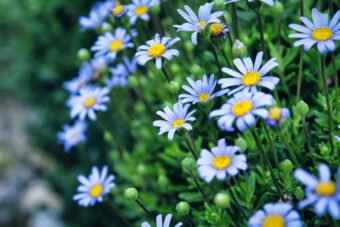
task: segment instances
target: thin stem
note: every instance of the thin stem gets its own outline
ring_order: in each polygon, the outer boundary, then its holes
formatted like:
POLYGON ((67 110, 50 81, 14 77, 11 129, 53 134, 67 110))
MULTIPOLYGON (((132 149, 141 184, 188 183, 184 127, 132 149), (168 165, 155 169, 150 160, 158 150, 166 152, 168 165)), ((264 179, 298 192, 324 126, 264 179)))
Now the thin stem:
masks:
POLYGON ((226 54, 224 49, 222 48, 220 48, 220 52, 221 52, 223 57, 225 60, 228 67, 230 67, 231 63, 230 63, 228 58, 226 54))
POLYGON ((304 0, 300 0, 300 15, 303 16, 304 16, 304 0))
POLYGON ((333 77, 335 88, 335 113, 338 113, 339 111, 339 107, 338 105, 339 101, 338 96, 339 98, 338 87, 338 77, 336 65, 336 60, 335 53, 333 52, 331 52, 331 57, 333 72, 333 77))
POLYGON ((218 68, 219 73, 221 76, 222 72, 221 74, 222 71, 221 70, 222 68, 219 60, 218 57, 215 47, 211 39, 211 47, 210 49, 214 57, 215 62, 218 68))
POLYGON ((233 200, 244 219, 247 219, 247 216, 241 206, 238 202, 238 201, 235 194, 232 189, 231 186, 230 178, 227 179, 227 183, 229 186, 229 190, 232 200, 233 200))
POLYGON ((275 164, 276 167, 279 167, 279 161, 277 153, 277 149, 275 147, 271 136, 269 132, 268 128, 266 124, 262 122, 263 127, 268 140, 271 148, 275 164))
POLYGON ((301 85, 302 81, 303 65, 304 55, 304 51, 303 47, 300 47, 300 55, 299 66, 298 77, 297 88, 297 92, 296 96, 297 98, 297 102, 300 101, 301 97, 301 85))
POLYGON ((195 184, 197 188, 201 194, 205 202, 209 203, 208 204, 210 203, 206 195, 198 182, 198 181, 190 169, 189 173, 193 179, 195 184))
POLYGON ((196 226, 193 221, 189 214, 188 214, 184 216, 186 217, 186 218, 191 225, 193 227, 195 227, 196 226))
POLYGON ((325 56, 321 54, 321 70, 323 86, 324 93, 326 100, 327 107, 328 121, 328 132, 329 140, 331 148, 331 151, 334 153, 333 133, 333 124, 332 119, 333 121, 329 95, 327 85, 326 75, 325 70, 325 56))
POLYGON ((251 128, 251 132, 254 138, 258 149, 257 149, 260 154, 260 156, 264 158, 265 163, 270 172, 273 182, 278 193, 281 199, 282 197, 283 199, 283 194, 279 186, 278 180, 277 179, 274 173, 274 171, 264 150, 261 143, 258 135, 255 129, 253 128, 251 128))
POLYGON ((171 83, 171 78, 164 67, 164 65, 161 69, 165 77, 169 84, 171 83))
POLYGON ((313 152, 311 144, 311 142, 310 138, 307 124, 305 118, 305 116, 302 116, 302 122, 304 134, 306 145, 307 143, 307 148, 311 155, 312 160, 315 167, 315 163, 313 157, 313 152))
POLYGON ((239 39, 239 33, 238 20, 236 4, 235 3, 231 3, 231 10, 232 22, 233 34, 235 39, 239 39))
POLYGON ((212 132, 213 130, 214 137, 217 142, 218 139, 218 132, 214 123, 211 118, 210 120, 209 118, 209 122, 212 132))
POLYGON ((139 199, 136 199, 135 201, 143 210, 150 219, 154 219, 153 215, 147 210, 147 208, 143 205, 139 199))
POLYGON ((198 158, 194 148, 193 149, 193 145, 191 143, 190 139, 188 135, 185 135, 185 141, 187 145, 189 150, 197 161, 198 159, 198 158))
POLYGON ((285 136, 282 132, 281 128, 278 124, 278 128, 277 131, 280 138, 284 144, 288 152, 288 154, 290 158, 294 164, 295 165, 298 167, 300 167, 300 164, 295 154, 290 145, 285 136))
POLYGON ((121 211, 120 213, 109 201, 108 203, 106 203, 109 209, 114 215, 119 217, 119 219, 123 222, 125 226, 130 226, 130 224, 127 219, 123 216, 121 215, 121 211))
POLYGON ((264 31, 263 24, 261 16, 259 9, 256 9, 254 10, 257 18, 260 34, 261 43, 262 49, 264 53, 264 55, 266 59, 267 60, 268 60, 268 56, 265 44, 264 33, 264 31))

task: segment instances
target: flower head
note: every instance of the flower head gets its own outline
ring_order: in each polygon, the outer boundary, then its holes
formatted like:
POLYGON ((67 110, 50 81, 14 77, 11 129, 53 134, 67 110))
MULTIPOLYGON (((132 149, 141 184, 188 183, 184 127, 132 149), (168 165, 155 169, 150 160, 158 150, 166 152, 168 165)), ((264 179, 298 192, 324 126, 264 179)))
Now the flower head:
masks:
POLYGON ((303 44, 305 50, 309 51, 312 46, 317 45, 317 48, 320 53, 325 53, 329 51, 334 51, 336 48, 335 41, 340 39, 340 25, 339 21, 340 17, 340 12, 339 10, 329 22, 328 14, 324 14, 320 12, 315 8, 312 11, 312 21, 305 17, 300 17, 300 19, 305 25, 294 24, 290 24, 289 27, 297 31, 299 33, 290 34, 288 38, 295 38, 300 39, 294 43, 294 47, 302 46, 303 44))
POLYGON ((112 76, 111 79, 104 80, 106 84, 110 89, 117 86, 127 86, 128 81, 127 80, 128 75, 130 75, 136 72, 137 68, 136 62, 136 58, 132 58, 131 63, 128 58, 125 57, 124 59, 124 63, 120 63, 115 66, 117 67, 111 68, 108 70, 110 71, 112 76))
POLYGON ((267 109, 263 108, 264 106, 268 106, 272 105, 273 101, 273 96, 260 92, 251 93, 247 91, 243 91, 236 94, 223 105, 220 110, 215 110, 210 113, 210 117, 220 116, 218 121, 218 125, 221 129, 229 131, 233 131, 233 122, 236 121, 236 125, 239 130, 243 131, 252 126, 256 123, 255 115, 259 116, 264 119, 268 118, 269 113, 267 109))
POLYGON ((241 148, 237 146, 227 146, 224 138, 218 141, 218 146, 211 149, 211 152, 205 149, 202 150, 200 158, 197 161, 198 170, 200 175, 202 179, 208 183, 210 183, 215 176, 219 180, 224 180, 228 173, 230 176, 234 176, 238 174, 239 170, 247 170, 247 159, 244 154, 240 154, 241 148))
POLYGON ((157 120, 153 122, 153 126, 158 127, 160 128, 159 135, 164 134, 162 133, 168 132, 168 139, 172 141, 174 134, 177 130, 184 129, 189 131, 192 130, 192 126, 187 122, 190 121, 194 121, 197 119, 192 116, 194 114, 196 110, 190 111, 192 112, 187 113, 190 106, 189 104, 183 106, 182 102, 178 100, 178 103, 174 104, 172 111, 169 107, 165 107, 163 111, 157 111, 157 115, 161 116, 164 120, 157 120))
POLYGON ((331 173, 329 167, 325 164, 319 164, 318 168, 319 180, 313 175, 302 169, 297 169, 294 173, 295 178, 303 184, 305 185, 305 193, 307 198, 299 202, 299 207, 300 209, 310 205, 314 207, 314 212, 320 217, 324 215, 328 212, 334 219, 340 219, 340 173, 339 171, 336 182, 332 181, 331 177, 331 173))
POLYGON ((298 212, 294 210, 292 204, 285 203, 279 202, 281 203, 269 203, 265 204, 263 209, 259 210, 249 219, 248 224, 249 227, 294 227, 302 227, 304 226, 300 216, 298 212))
MULTIPOLYGON (((268 5, 272 6, 274 5, 274 1, 272 0, 258 0, 268 5)), ((238 2, 240 0, 225 0, 225 4, 230 3, 238 2)), ((254 0, 247 0, 249 3, 254 2, 256 1, 254 0)))
POLYGON ((63 127, 63 131, 58 133, 57 136, 59 141, 64 144, 64 150, 67 152, 74 146, 82 142, 86 141, 85 131, 87 127, 86 123, 83 121, 77 121, 73 126, 65 125, 63 127))
POLYGON ((93 167, 91 173, 88 178, 82 175, 78 176, 78 181, 82 184, 77 188, 78 194, 73 196, 73 200, 78 201, 78 204, 83 207, 92 206, 97 202, 103 202, 103 196, 109 193, 110 191, 115 185, 113 181, 115 176, 111 175, 108 175, 108 167, 104 166, 100 172, 97 167, 93 167))
POLYGON ((125 5, 124 5, 117 1, 118 2, 115 2, 110 10, 110 15, 115 18, 120 18, 124 16, 128 11, 128 7, 125 5))
POLYGON ((79 18, 79 23, 82 29, 84 30, 91 29, 99 27, 102 23, 105 17, 99 12, 97 8, 93 8, 90 12, 88 17, 85 17, 83 16, 79 18))
POLYGON ((270 125, 275 126, 279 123, 284 122, 286 118, 290 116, 290 113, 288 108, 281 108, 273 106, 269 108, 269 114, 266 120, 266 123, 270 125))
POLYGON ((71 107, 71 117, 73 118, 77 116, 82 120, 84 120, 87 115, 92 120, 96 120, 96 116, 95 111, 107 111, 107 107, 103 103, 109 102, 110 98, 107 96, 109 92, 109 88, 102 88, 95 86, 88 86, 83 88, 79 91, 79 95, 74 96, 69 102, 69 104, 71 107))
POLYGON ((159 0, 133 0, 131 4, 129 5, 128 6, 128 15, 130 19, 130 22, 133 26, 139 18, 145 21, 148 21, 150 18, 149 14, 149 10, 153 7, 157 5, 159 5, 159 0))
MULTIPOLYGON (((157 214, 156 221, 156 227, 170 227, 171 217, 172 219, 172 214, 170 214, 166 215, 164 222, 163 224, 162 216, 160 213, 158 216, 157 214)), ((141 226, 142 227, 151 227, 151 225, 147 222, 143 222, 141 226)), ((173 227, 181 227, 183 225, 181 221, 180 223, 178 223, 173 227)))
POLYGON ((210 14, 214 3, 204 3, 206 4, 200 6, 198 16, 196 16, 196 15, 190 7, 186 5, 184 7, 186 11, 185 13, 182 9, 177 9, 178 13, 188 22, 181 25, 174 25, 175 28, 177 28, 177 31, 192 32, 192 36, 191 38, 194 45, 197 45, 197 34, 206 28, 208 24, 215 23, 220 23, 219 17, 223 15, 223 11, 218 11, 214 13, 210 14))
POLYGON ((118 52, 126 48, 130 48, 134 46, 132 42, 130 37, 125 29, 118 27, 119 28, 115 29, 114 34, 108 33, 108 32, 103 35, 98 37, 97 41, 91 49, 92 51, 96 51, 95 57, 96 55, 96 57, 104 55, 105 56, 110 60, 113 61, 116 57, 118 52))
POLYGON ((92 78, 93 74, 93 70, 91 66, 92 65, 87 62, 83 63, 79 70, 78 76, 70 81, 65 82, 63 87, 71 93, 76 93, 89 82, 92 78))
POLYGON ((173 56, 179 56, 179 51, 175 49, 169 49, 171 46, 180 40, 180 38, 175 38, 173 39, 169 37, 165 37, 161 38, 159 34, 156 34, 154 39, 152 40, 147 41, 146 45, 143 45, 137 48, 138 52, 136 54, 138 64, 139 64, 143 66, 147 63, 146 62, 152 59, 156 59, 156 67, 161 70, 162 64, 162 57, 166 58, 167 60, 171 61, 173 56))
POLYGON ((244 90, 252 92, 256 92, 258 86, 260 86, 273 90, 279 82, 279 78, 272 76, 268 76, 267 73, 271 70, 278 65, 275 58, 270 59, 265 65, 261 67, 261 64, 263 56, 263 52, 259 52, 257 55, 254 64, 250 57, 243 58, 242 60, 238 58, 233 60, 234 65, 236 66, 239 72, 229 68, 224 67, 222 70, 225 73, 235 78, 223 78, 218 81, 222 88, 232 87, 237 86, 237 87, 229 92, 229 96, 230 95, 239 91, 244 90))
POLYGON ((217 81, 215 80, 214 79, 214 75, 212 74, 209 79, 209 82, 206 75, 203 75, 203 79, 201 80, 194 81, 189 77, 187 77, 187 80, 190 85, 190 87, 186 85, 183 85, 182 88, 190 94, 183 94, 179 95, 179 98, 182 99, 183 103, 185 103, 190 102, 194 104, 197 103, 207 102, 211 100, 228 92, 230 90, 226 89, 222 90, 214 94, 212 94, 216 86, 217 81))
POLYGON ((210 28, 209 33, 211 38, 225 38, 226 34, 229 32, 229 29, 227 25, 223 23, 214 23, 210 25, 209 30, 210 28))

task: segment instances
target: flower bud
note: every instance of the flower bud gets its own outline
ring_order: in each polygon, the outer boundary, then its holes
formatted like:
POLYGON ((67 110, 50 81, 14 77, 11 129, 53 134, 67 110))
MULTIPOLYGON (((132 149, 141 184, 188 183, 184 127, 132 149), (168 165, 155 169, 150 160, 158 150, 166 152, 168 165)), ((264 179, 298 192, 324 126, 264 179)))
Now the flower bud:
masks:
POLYGON ((243 152, 247 150, 248 146, 246 141, 242 137, 238 137, 240 138, 236 139, 235 144, 236 146, 240 147, 243 152))
POLYGON ((214 198, 214 202, 216 206, 222 209, 224 209, 230 206, 230 196, 226 193, 224 193, 220 192, 222 193, 217 193, 214 198))
POLYGON ((102 24, 100 28, 101 33, 112 32, 113 30, 113 28, 111 24, 106 22, 102 23, 102 24))
POLYGON ((128 82, 129 86, 133 88, 137 87, 138 83, 138 81, 136 77, 137 76, 132 76, 134 75, 128 77, 128 82))
POLYGON ((182 201, 178 203, 177 203, 176 207, 176 211, 181 215, 183 215, 183 216, 188 214, 190 210, 190 206, 189 203, 185 202, 186 201, 182 201))
POLYGON ((180 87, 179 83, 175 81, 171 81, 170 86, 169 84, 170 91, 175 93, 179 91, 180 87))
POLYGON ((128 200, 129 200, 133 201, 138 199, 138 192, 136 188, 127 188, 124 193, 124 197, 128 200))
POLYGON ((323 157, 328 157, 330 153, 330 149, 325 145, 321 145, 319 149, 320 149, 320 152, 323 157))
POLYGON ((291 173, 294 167, 292 163, 289 159, 286 159, 280 163, 280 166, 283 171, 283 172, 288 174, 291 173))
POLYGON ((147 167, 143 164, 139 164, 137 167, 137 172, 141 175, 146 175, 147 173, 147 167))
POLYGON ((243 43, 237 39, 236 39, 232 47, 232 53, 234 58, 243 58, 247 56, 247 49, 243 43))
POLYGON ((181 163, 182 167, 184 172, 188 173, 193 170, 196 166, 196 162, 191 158, 187 157, 188 158, 183 159, 181 163))
POLYGON ((79 49, 77 55, 78 55, 78 59, 81 61, 85 61, 89 60, 91 55, 88 49, 84 48, 80 48, 82 49, 79 49))
POLYGON ((295 190, 294 195, 296 198, 296 199, 301 200, 304 198, 304 192, 302 188, 301 187, 297 187, 295 190))
POLYGON ((160 175, 158 178, 158 184, 160 188, 164 188, 163 189, 168 187, 169 185, 169 181, 168 177, 164 175, 160 175))
POLYGON ((272 9, 273 9, 273 10, 275 14, 275 15, 280 14, 283 12, 283 5, 280 1, 276 0, 278 1, 275 1, 275 3, 272 9))
POLYGON ((303 116, 305 116, 309 110, 309 107, 307 103, 306 103, 302 100, 297 104, 296 111, 297 113, 303 116))

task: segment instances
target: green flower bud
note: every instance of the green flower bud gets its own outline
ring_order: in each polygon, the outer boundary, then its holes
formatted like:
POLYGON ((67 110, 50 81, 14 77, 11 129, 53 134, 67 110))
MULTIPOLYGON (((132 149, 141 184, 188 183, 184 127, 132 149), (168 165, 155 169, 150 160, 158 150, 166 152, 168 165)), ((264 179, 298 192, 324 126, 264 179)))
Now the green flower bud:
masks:
POLYGON ((168 177, 164 175, 160 175, 158 178, 158 184, 160 188, 164 188, 163 189, 168 187, 169 185, 169 181, 168 177))
POLYGON ((185 202, 186 201, 182 201, 178 203, 177 203, 176 207, 176 211, 181 215, 183 215, 183 216, 188 214, 190 210, 190 206, 189 203, 185 202))
POLYGON ((243 58, 247 56, 247 49, 245 45, 240 41, 237 39, 236 39, 232 47, 232 53, 234 58, 243 58))
POLYGON ((100 29, 101 33, 112 32, 113 30, 113 28, 111 24, 106 22, 105 22, 101 25, 100 29))
POLYGON ((286 159, 280 163, 280 166, 283 171, 283 172, 288 174, 291 173, 294 167, 292 162, 288 159, 286 159))
POLYGON ((235 145, 241 148, 243 152, 247 150, 248 146, 246 140, 241 137, 240 136, 237 140, 236 138, 235 145))
POLYGON ((128 77, 128 82, 129 86, 133 88, 137 87, 138 83, 138 81, 136 77, 137 76, 132 76, 134 75, 128 77))
POLYGON ((188 158, 183 159, 181 163, 182 167, 184 172, 188 173, 193 170, 196 166, 196 162, 191 158, 187 157, 188 158))
POLYGON ((230 206, 230 196, 226 193, 217 193, 214 198, 214 202, 217 207, 223 209, 224 209, 230 206))
POLYGON ((330 149, 325 145, 321 145, 323 146, 319 147, 321 155, 325 157, 328 157, 330 153, 330 149))
POLYGON ((124 193, 124 197, 128 200, 133 201, 138 199, 138 192, 136 188, 127 188, 124 193))
POLYGON ((88 49, 84 48, 80 48, 82 49, 79 49, 77 55, 78 55, 78 59, 81 61, 86 61, 90 59, 91 55, 88 49))
POLYGON ((190 42, 192 41, 185 41, 185 45, 184 43, 185 47, 185 48, 188 52, 192 52, 194 49, 194 47, 192 43, 190 42))
POLYGON ((297 113, 303 116, 305 116, 309 110, 309 107, 307 103, 306 103, 302 100, 297 104, 296 111, 297 113))
POLYGON ((304 197, 304 192, 302 188, 301 187, 297 187, 295 190, 294 195, 295 196, 297 200, 302 200, 304 197))
POLYGON ((169 88, 170 88, 170 91, 175 93, 179 91, 180 87, 179 83, 175 81, 171 81, 169 88))
POLYGON ((147 167, 143 164, 139 164, 137 167, 137 172, 141 175, 146 175, 147 173, 147 167))
POLYGON ((283 4, 279 1, 275 1, 275 3, 273 7, 273 10, 275 14, 282 14, 284 7, 283 9, 283 4))

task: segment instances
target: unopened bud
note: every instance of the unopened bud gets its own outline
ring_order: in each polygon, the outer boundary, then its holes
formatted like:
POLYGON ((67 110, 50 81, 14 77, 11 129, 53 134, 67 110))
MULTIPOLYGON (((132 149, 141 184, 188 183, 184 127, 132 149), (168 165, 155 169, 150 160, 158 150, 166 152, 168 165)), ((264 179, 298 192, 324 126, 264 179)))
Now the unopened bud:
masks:
POLYGON ((124 193, 124 197, 128 200, 132 200, 131 201, 139 199, 138 198, 138 192, 136 188, 127 188, 124 193))
POLYGON ((280 166, 283 171, 284 172, 288 174, 291 173, 294 167, 292 162, 290 160, 286 159, 280 163, 280 166))
POLYGON ((190 210, 190 206, 189 203, 185 202, 186 201, 182 201, 178 203, 177 203, 176 207, 176 211, 181 215, 183 215, 183 216, 188 214, 190 210))
POLYGON ((306 103, 302 100, 297 104, 296 111, 297 113, 303 116, 305 116, 309 110, 309 107, 307 103, 306 103))
POLYGON ((216 206, 222 209, 224 209, 230 206, 230 196, 226 193, 217 193, 214 198, 214 202, 216 206))
POLYGON ((79 49, 77 55, 78 55, 78 59, 81 61, 85 61, 89 60, 91 55, 88 49, 84 48, 80 48, 82 49, 79 49))
POLYGON ((188 173, 193 170, 196 166, 196 162, 191 158, 187 157, 188 158, 183 159, 181 163, 182 167, 184 172, 188 173))
POLYGON ((234 58, 243 58, 247 56, 247 49, 245 45, 240 41, 237 39, 236 39, 232 47, 232 53, 234 58))
POLYGON ((297 187, 295 190, 294 195, 295 196, 297 200, 302 200, 304 197, 304 192, 302 188, 301 187, 297 187))

